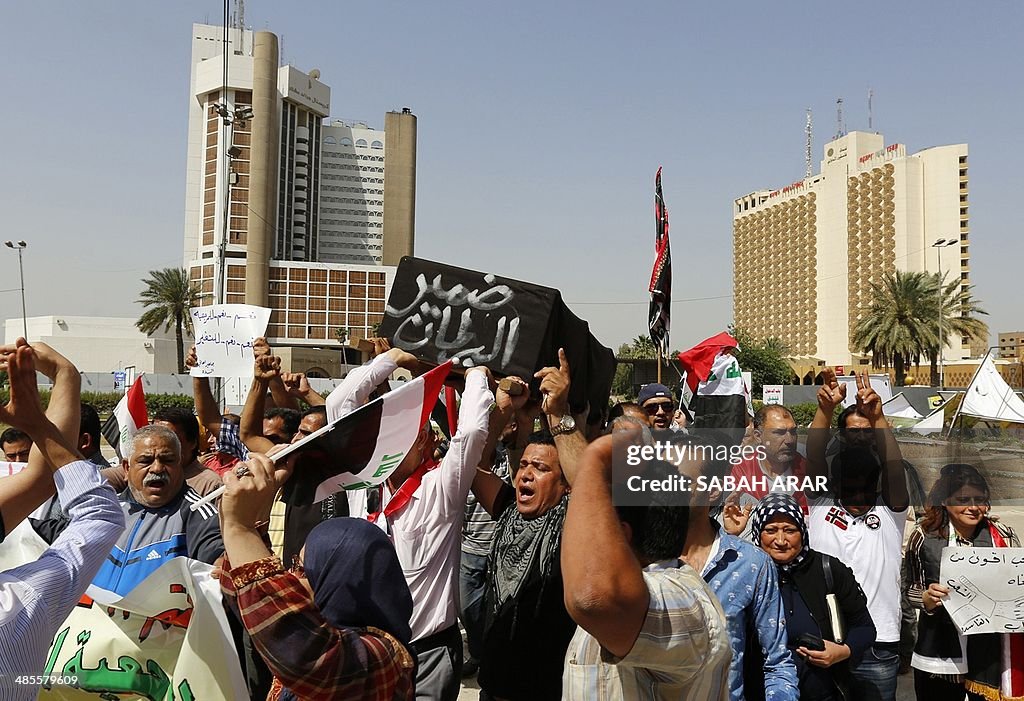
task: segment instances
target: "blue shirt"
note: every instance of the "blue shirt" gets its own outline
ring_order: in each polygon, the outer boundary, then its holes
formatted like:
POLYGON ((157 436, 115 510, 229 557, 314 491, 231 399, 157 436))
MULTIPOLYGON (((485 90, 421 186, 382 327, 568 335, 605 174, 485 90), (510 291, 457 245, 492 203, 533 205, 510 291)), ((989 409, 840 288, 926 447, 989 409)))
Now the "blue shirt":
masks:
POLYGON ((704 567, 703 577, 717 597, 725 613, 732 652, 732 661, 729 673, 730 701, 745 701, 743 667, 748 629, 756 629, 759 638, 764 659, 765 698, 774 701, 796 701, 799 697, 797 671, 788 646, 783 604, 780 596, 776 566, 767 554, 752 544, 741 540, 718 529, 718 546, 711 559, 704 567))

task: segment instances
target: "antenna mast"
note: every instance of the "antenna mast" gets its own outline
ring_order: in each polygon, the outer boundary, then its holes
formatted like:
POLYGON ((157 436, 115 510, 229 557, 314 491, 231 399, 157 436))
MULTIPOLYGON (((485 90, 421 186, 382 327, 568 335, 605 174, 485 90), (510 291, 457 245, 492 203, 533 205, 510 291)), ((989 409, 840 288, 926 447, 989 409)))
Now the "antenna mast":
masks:
POLYGON ((843 117, 843 98, 839 97, 836 102, 837 108, 837 132, 835 138, 838 138, 842 136, 846 133, 843 117))
POLYGON ((869 131, 873 131, 873 108, 872 104, 873 96, 873 90, 869 88, 868 93, 868 127, 869 131))
POLYGON ((812 137, 813 133, 812 118, 812 112, 810 108, 806 108, 806 121, 805 130, 806 134, 805 155, 805 177, 809 178, 812 174, 812 137))

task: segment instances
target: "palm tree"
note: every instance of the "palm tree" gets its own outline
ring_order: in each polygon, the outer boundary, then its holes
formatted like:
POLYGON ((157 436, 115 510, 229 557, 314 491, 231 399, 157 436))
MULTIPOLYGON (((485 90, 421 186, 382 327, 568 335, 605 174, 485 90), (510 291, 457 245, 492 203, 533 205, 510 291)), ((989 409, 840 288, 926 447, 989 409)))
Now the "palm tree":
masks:
POLYGON ((881 283, 872 283, 872 300, 855 326, 852 343, 864 352, 872 354, 872 367, 894 367, 896 386, 904 386, 907 368, 912 364, 918 364, 921 356, 937 343, 937 316, 935 312, 937 293, 933 276, 923 272, 905 272, 896 270, 894 274, 886 274, 881 283))
POLYGON ((192 324, 190 310, 199 305, 201 292, 198 286, 191 281, 186 270, 179 268, 166 268, 162 270, 150 271, 150 278, 143 280, 145 287, 137 301, 147 309, 135 324, 143 333, 151 334, 162 328, 166 332, 173 324, 176 336, 178 373, 184 373, 184 333, 192 334, 192 324))
POLYGON ((945 347, 951 334, 956 335, 967 341, 989 338, 988 326, 975 315, 987 315, 972 294, 973 286, 962 289, 960 279, 955 277, 947 283, 942 283, 937 272, 932 278, 932 309, 930 317, 937 327, 934 332, 936 342, 927 349, 927 354, 930 359, 932 386, 938 386, 939 382, 937 367, 940 346, 945 347), (936 304, 940 296, 939 285, 943 285, 941 293, 942 302, 941 307, 941 330, 938 322, 939 316, 936 312, 936 304))

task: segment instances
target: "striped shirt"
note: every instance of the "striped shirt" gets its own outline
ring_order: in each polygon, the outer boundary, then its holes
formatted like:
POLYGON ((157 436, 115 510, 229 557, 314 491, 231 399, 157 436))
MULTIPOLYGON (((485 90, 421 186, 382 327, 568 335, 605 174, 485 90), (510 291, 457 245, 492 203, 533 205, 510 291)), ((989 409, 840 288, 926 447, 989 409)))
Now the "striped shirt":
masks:
POLYGON ((0 573, 0 701, 15 701, 35 699, 40 685, 18 684, 15 678, 20 675, 41 675, 50 645, 59 626, 73 610, 124 528, 124 515, 114 492, 100 476, 94 465, 85 461, 77 461, 64 466, 54 473, 58 496, 71 518, 69 525, 39 559, 0 573))
MULTIPOLYGON (((497 523, 479 503, 471 491, 466 502, 462 550, 473 555, 486 556, 490 553, 497 523)), ((491 471, 506 483, 510 481, 510 460, 507 448, 499 443, 496 447, 495 460, 491 471)))
POLYGON ((725 617, 722 608, 701 577, 690 567, 677 561, 653 564, 644 570, 644 576, 650 595, 649 607, 644 623, 632 648, 625 657, 618 658, 602 648, 598 641, 582 628, 578 629, 568 648, 563 679, 563 699, 569 701, 725 701, 729 696, 728 677, 731 655, 725 617))

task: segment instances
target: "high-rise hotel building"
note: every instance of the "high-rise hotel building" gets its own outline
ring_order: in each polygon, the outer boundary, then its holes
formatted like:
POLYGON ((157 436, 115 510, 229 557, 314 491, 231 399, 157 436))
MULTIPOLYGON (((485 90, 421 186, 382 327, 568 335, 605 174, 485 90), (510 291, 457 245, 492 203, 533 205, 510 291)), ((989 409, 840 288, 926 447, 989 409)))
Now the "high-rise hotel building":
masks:
MULTIPOLYGON (((734 324, 758 337, 778 337, 786 344, 798 367, 827 365, 866 366, 871 360, 851 345, 852 331, 871 298, 871 283, 894 271, 939 271, 969 287, 969 235, 968 150, 966 144, 939 146, 908 154, 904 144, 885 144, 881 134, 854 131, 826 143, 819 173, 778 189, 755 191, 733 201, 734 324), (933 245, 939 240, 955 243, 938 248, 933 245)), ((956 336, 942 354, 947 362, 971 356, 971 347, 956 336)))
POLYGON ((271 307, 268 340, 278 346, 331 346, 339 329, 366 336, 381 319, 396 265, 402 256, 413 254, 416 150, 416 117, 407 109, 386 114, 384 132, 363 124, 329 120, 331 91, 315 69, 307 73, 280 62, 276 35, 230 28, 227 81, 223 64, 223 27, 207 25, 193 25, 184 244, 184 265, 210 302, 245 303, 271 307))

